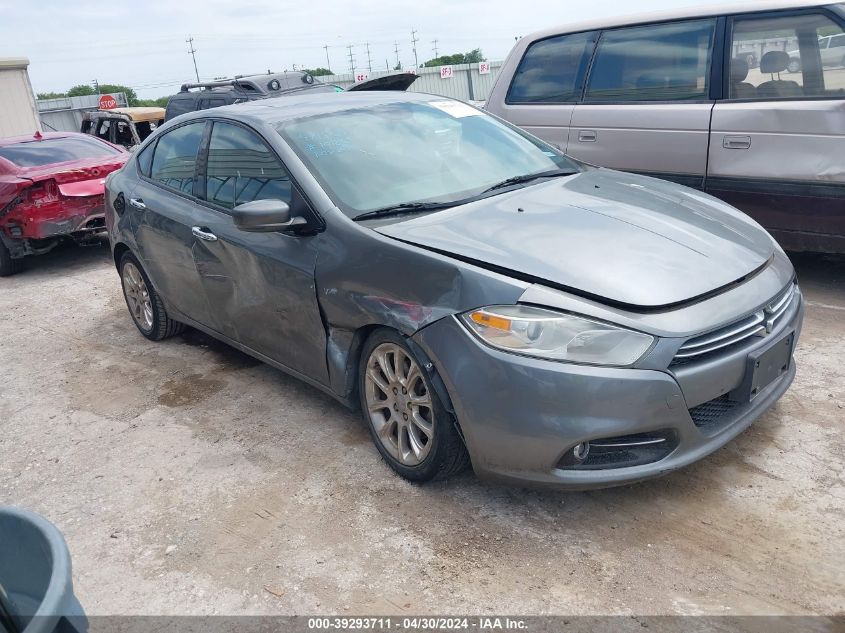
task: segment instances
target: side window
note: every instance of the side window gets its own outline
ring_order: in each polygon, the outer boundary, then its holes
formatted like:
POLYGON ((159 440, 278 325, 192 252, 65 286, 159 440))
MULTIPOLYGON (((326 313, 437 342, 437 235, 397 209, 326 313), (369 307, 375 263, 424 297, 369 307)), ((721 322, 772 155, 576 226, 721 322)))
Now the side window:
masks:
POLYGON ((137 162, 138 168, 142 175, 150 178, 151 165, 156 143, 154 141, 140 152, 137 157, 137 162))
POLYGON ((110 133, 112 121, 108 119, 101 119, 98 124, 96 130, 95 135, 100 138, 111 142, 110 133))
POLYGON ((731 66, 729 99, 799 99, 807 97, 845 96, 845 38, 842 27, 823 14, 801 14, 755 19, 738 19, 734 22, 732 32, 731 66))
POLYGON ((586 100, 590 102, 618 103, 642 101, 673 101, 706 99, 708 95, 710 61, 716 20, 700 20, 625 28, 603 32, 589 78, 586 100))
POLYGON ((580 97, 582 87, 579 80, 583 75, 583 70, 592 51, 592 33, 579 33, 554 37, 536 42, 528 48, 515 73, 507 97, 507 103, 517 104, 524 103, 563 103, 577 101, 580 97))
POLYGON ((201 143, 205 126, 205 121, 185 125, 174 129, 161 136, 156 145, 150 171, 150 178, 169 188, 188 194, 192 193, 195 177, 195 170, 198 151, 201 143))
POLYGON ((291 204, 292 192, 289 175, 275 156, 258 135, 238 125, 214 122, 209 146, 206 182, 206 194, 207 200, 228 209, 246 202, 265 199, 278 199, 291 204))

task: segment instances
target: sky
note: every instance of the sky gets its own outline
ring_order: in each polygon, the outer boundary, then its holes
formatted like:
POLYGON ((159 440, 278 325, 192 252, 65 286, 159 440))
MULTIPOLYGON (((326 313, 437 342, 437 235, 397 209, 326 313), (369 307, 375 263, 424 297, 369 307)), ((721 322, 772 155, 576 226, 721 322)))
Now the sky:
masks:
POLYGON ((341 0, 311 0, 307 2, 289 2, 282 0, 108 0, 0 0, 0 57, 28 57, 30 77, 35 92, 63 92, 73 85, 93 82, 129 85, 144 99, 176 93, 183 82, 196 80, 187 37, 192 36, 200 79, 329 65, 336 72, 349 72, 348 45, 352 45, 356 69, 368 69, 367 42, 374 71, 396 65, 396 44, 402 67, 414 67, 412 30, 416 31, 419 63, 434 57, 435 42, 440 55, 481 48, 487 60, 505 59, 517 37, 551 26, 616 15, 717 3, 717 0, 521 0, 405 0, 345 2, 341 0))

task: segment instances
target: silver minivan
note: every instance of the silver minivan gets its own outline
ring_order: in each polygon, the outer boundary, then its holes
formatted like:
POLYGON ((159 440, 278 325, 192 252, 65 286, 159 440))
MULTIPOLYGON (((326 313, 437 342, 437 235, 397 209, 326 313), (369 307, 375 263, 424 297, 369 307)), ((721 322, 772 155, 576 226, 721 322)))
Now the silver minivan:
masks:
POLYGON ((542 31, 520 39, 503 65, 486 108, 585 162, 671 180, 713 194, 753 216, 788 249, 845 253, 845 3, 766 1, 583 23, 542 31))

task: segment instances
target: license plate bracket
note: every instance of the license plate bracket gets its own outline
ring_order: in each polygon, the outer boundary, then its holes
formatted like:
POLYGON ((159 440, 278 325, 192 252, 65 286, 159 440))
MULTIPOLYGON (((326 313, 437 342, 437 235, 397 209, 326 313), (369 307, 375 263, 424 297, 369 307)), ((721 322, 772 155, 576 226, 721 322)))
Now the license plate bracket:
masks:
POLYGON ((742 383, 731 393, 730 398, 735 401, 746 402, 752 401, 773 382, 788 371, 792 362, 792 354, 795 335, 794 330, 790 332, 771 345, 766 348, 749 353, 747 359, 745 375, 742 383))

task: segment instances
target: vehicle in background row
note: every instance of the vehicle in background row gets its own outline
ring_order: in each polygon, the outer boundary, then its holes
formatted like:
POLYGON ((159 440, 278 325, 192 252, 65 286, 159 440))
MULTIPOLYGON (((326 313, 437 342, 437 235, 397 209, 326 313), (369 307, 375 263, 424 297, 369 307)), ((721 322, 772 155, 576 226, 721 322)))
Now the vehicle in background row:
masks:
POLYGON ((61 132, 0 139, 0 276, 8 276, 20 270, 25 256, 46 253, 64 239, 84 240, 104 231, 103 193, 105 176, 122 167, 129 155, 124 149, 86 134, 61 132))
MULTIPOLYGON (((821 61, 824 66, 834 66, 845 67, 845 33, 841 34, 824 36, 819 38, 819 50, 821 57, 821 61)), ((802 68, 800 50, 792 50, 788 52, 790 58, 787 70, 791 73, 796 73, 800 72, 802 68)))
MULTIPOLYGON (((169 120, 184 113, 272 97, 295 94, 308 90, 314 92, 339 92, 345 90, 336 85, 322 83, 311 74, 300 71, 287 71, 282 73, 239 76, 234 78, 209 82, 184 84, 178 94, 171 97, 167 104, 165 120, 169 120)), ((372 90, 406 90, 418 77, 413 73, 396 73, 359 82, 349 87, 347 91, 372 90)))
POLYGON ((160 107, 125 107, 106 110, 91 111, 84 113, 80 132, 92 135, 128 149, 135 147, 148 137, 158 126, 164 123, 165 115, 165 109, 160 107))
POLYGON ((577 488, 617 485, 660 475, 694 462, 731 440, 780 398, 796 375, 792 356, 802 324, 803 302, 790 261, 771 237, 747 216, 715 198, 673 183, 603 169, 583 168, 546 143, 466 103, 418 92, 302 94, 187 114, 161 127, 107 183, 106 223, 126 302, 137 329, 150 340, 164 339, 190 325, 302 379, 363 412, 378 451, 397 473, 416 482, 450 475, 470 461, 480 476, 577 488))
POLYGON ((845 3, 764 0, 759 2, 598 21, 545 30, 520 39, 503 66, 486 105, 488 110, 557 146, 571 156, 590 163, 671 180, 708 192, 734 205, 764 225, 786 249, 845 253, 845 69, 841 65, 845 52, 845 3), (789 75, 790 56, 785 50, 769 50, 761 56, 758 68, 750 68, 747 51, 760 42, 797 42, 799 71, 789 75))

